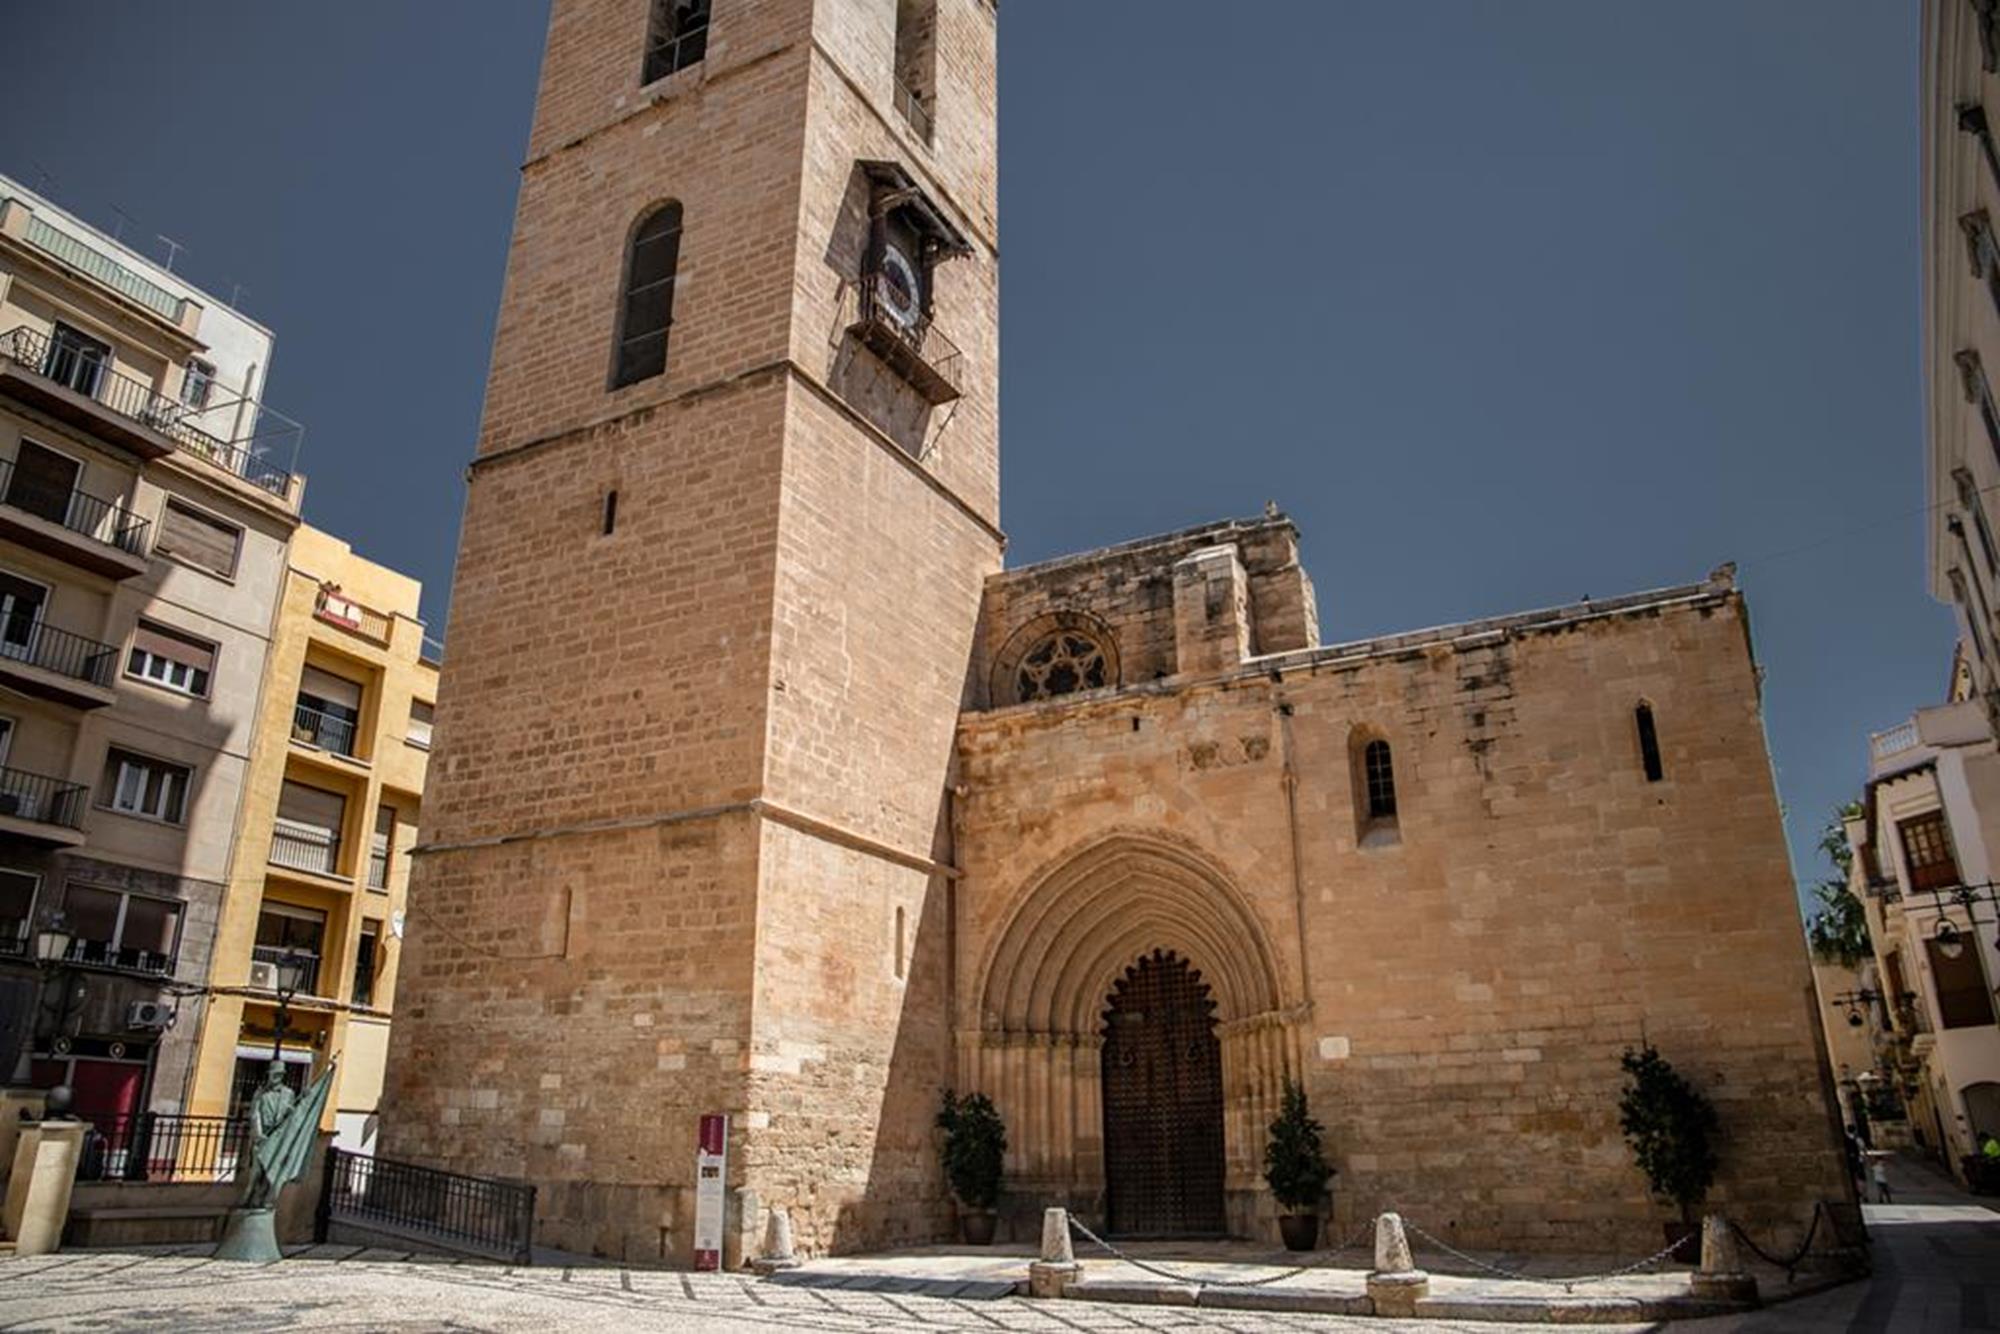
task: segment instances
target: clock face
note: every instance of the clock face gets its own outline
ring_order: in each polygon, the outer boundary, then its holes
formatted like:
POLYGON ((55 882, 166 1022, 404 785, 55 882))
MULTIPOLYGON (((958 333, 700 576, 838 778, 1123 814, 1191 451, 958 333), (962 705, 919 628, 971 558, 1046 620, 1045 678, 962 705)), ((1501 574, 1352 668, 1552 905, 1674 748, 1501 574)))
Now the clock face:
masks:
POLYGON ((916 267, 900 248, 892 243, 885 246, 882 262, 879 292, 885 313, 904 329, 912 328, 920 321, 922 306, 920 281, 916 267))

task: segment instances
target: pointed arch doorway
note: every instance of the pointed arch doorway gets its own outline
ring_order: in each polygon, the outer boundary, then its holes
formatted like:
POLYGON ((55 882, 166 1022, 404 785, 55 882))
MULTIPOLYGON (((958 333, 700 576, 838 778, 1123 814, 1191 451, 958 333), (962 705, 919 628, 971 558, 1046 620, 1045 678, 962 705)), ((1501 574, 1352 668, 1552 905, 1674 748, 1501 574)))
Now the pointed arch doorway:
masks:
POLYGON ((1215 1029, 1215 1002, 1199 971, 1175 953, 1156 949, 1133 965, 1113 987, 1104 1014, 1102 1058, 1103 1126, 1108 1222, 1112 1233, 1128 1236, 1220 1235, 1225 1232, 1224 1112, 1220 1045, 1215 1029))

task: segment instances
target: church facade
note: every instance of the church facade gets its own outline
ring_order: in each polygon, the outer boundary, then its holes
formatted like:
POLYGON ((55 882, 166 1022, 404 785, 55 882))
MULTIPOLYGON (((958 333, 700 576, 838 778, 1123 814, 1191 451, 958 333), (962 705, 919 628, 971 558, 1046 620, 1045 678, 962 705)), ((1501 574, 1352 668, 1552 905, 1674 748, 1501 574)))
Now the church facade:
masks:
POLYGON ((1126 1234, 1272 1233, 1257 1168, 1282 1082, 1300 1080, 1330 1132, 1339 1225, 1394 1205, 1440 1236, 1533 1248, 1658 1247, 1665 1208, 1648 1198, 1617 1131, 1618 1053, 1649 1039, 1712 1095, 1728 1135, 1717 1202, 1773 1238, 1798 1235, 1817 1200, 1845 1194, 1742 601, 1731 579, 1359 643, 1325 644, 1292 522, 1276 512, 1005 571, 998 491, 994 5, 975 0, 556 0, 464 524, 404 950, 379 1153, 538 1185, 540 1240, 636 1262, 690 1259, 698 1118, 730 1115, 728 1261, 744 1258, 773 1205, 812 1252, 941 1239, 953 1227, 932 1125, 943 1088, 991 1094, 1010 1128, 1006 1213, 1022 1229, 1052 1202, 1126 1234))

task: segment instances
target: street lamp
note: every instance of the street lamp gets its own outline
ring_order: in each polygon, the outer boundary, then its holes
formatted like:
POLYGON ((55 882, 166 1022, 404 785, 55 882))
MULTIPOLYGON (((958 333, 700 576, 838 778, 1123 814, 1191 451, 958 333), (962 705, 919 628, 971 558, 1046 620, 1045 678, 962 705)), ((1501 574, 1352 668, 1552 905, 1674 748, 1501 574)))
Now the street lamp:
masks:
POLYGON ((287 947, 277 961, 276 976, 278 1004, 275 1018, 272 1062, 282 1060, 282 1043, 288 1022, 290 1002, 302 987, 305 975, 305 960, 295 948, 287 947))
POLYGON ((1934 940, 1940 953, 1946 958, 1955 960, 1962 955, 1965 943, 1958 928, 1948 917, 1940 917, 1936 924, 1933 934, 1934 940))
MULTIPOLYGON (((15 1087, 28 1088, 33 1084, 33 1052, 43 1010, 43 998, 48 974, 63 974, 74 938, 62 913, 58 911, 50 916, 46 925, 34 934, 32 958, 36 971, 35 991, 32 1013, 34 1017, 28 1036, 19 1053, 11 1081, 15 1087)), ((57 1014, 55 1027, 59 1031, 68 1013, 68 995, 65 989, 62 1005, 57 1014)))

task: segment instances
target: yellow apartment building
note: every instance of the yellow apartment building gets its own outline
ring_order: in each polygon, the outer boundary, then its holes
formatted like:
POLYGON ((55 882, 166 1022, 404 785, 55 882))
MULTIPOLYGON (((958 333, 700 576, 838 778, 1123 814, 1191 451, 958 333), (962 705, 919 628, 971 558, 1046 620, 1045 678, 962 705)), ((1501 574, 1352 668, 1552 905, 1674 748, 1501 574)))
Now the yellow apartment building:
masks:
POLYGON ((297 1088, 338 1055, 340 1066, 325 1126, 344 1150, 372 1151, 405 903, 408 851, 415 839, 427 762, 438 666, 418 617, 420 582, 357 556, 341 539, 302 525, 291 542, 244 789, 244 803, 216 937, 189 1109, 195 1115, 236 1115, 275 1054, 297 1088))

